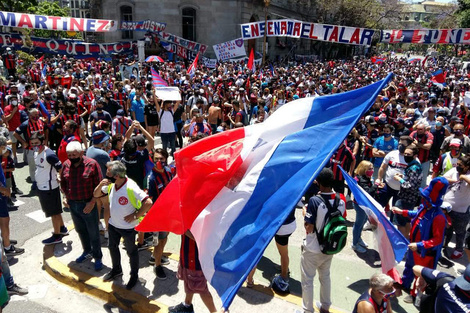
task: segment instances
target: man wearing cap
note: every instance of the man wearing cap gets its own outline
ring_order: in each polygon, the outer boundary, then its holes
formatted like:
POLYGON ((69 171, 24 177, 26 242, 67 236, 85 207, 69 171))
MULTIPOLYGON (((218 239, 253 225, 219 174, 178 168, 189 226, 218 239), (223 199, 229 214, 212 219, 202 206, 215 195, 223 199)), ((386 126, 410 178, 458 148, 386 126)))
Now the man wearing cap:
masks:
MULTIPOLYGON (((446 218, 441 208, 444 196, 447 190, 449 183, 446 178, 439 177, 432 180, 427 188, 424 189, 420 188, 420 192, 423 198, 423 203, 415 210, 404 210, 394 207, 392 209, 393 213, 401 215, 411 218, 410 244, 408 246, 409 250, 406 257, 405 267, 402 279, 403 281, 402 286, 406 289, 410 289, 414 278, 413 270, 412 269, 414 265, 419 265, 435 269, 441 254, 442 246, 444 238, 444 233, 446 225, 446 218)), ((416 290, 413 288, 408 296, 403 300, 409 304, 414 300, 413 297, 416 296, 416 290)))
POLYGON ((446 238, 444 246, 447 246, 452 238, 453 231, 455 231, 456 237, 455 242, 456 244, 455 249, 451 257, 453 259, 460 259, 463 255, 463 247, 467 226, 470 219, 469 209, 470 199, 470 156, 467 155, 458 157, 456 167, 451 168, 444 176, 449 182, 449 187, 443 199, 453 207, 449 214, 452 224, 446 231, 446 238))
POLYGON ((448 171, 456 166, 458 158, 462 155, 461 150, 462 144, 459 139, 452 139, 449 145, 449 151, 445 153, 440 155, 436 162, 434 163, 433 170, 432 178, 444 175, 448 171))
MULTIPOLYGON (((416 276, 420 278, 419 285, 429 285, 437 289, 437 295, 434 302, 429 304, 431 306, 426 308, 426 310, 420 310, 420 312, 433 313, 466 313, 470 312, 470 265, 468 265, 462 275, 456 278, 446 273, 433 269, 417 265, 413 267, 413 271, 416 276)), ((420 289, 424 289, 424 286, 420 286, 420 289)))
POLYGON ((106 132, 102 130, 98 130, 93 133, 91 138, 92 146, 87 149, 86 156, 97 161, 100 166, 102 176, 104 176, 107 170, 106 165, 111 159, 106 151, 108 143, 110 136, 106 132))
POLYGON ((111 130, 113 136, 117 134, 121 134, 124 136, 129 128, 131 127, 132 123, 132 119, 129 118, 125 116, 125 110, 121 109, 117 111, 116 116, 113 120, 111 130))
POLYGON ((90 116, 90 120, 91 126, 93 132, 97 130, 98 130, 97 123, 102 120, 105 121, 109 122, 111 125, 113 120, 109 112, 108 112, 104 110, 104 106, 105 100, 101 98, 102 99, 99 99, 96 105, 96 111, 92 112, 90 116))
POLYGON ((400 117, 395 120, 395 124, 396 124, 393 134, 393 137, 398 141, 401 136, 407 136, 411 133, 409 129, 406 127, 405 126, 405 121, 404 119, 400 117))
POLYGON ((445 139, 442 144, 440 148, 441 150, 441 154, 445 153, 448 149, 451 140, 455 138, 455 139, 459 139, 462 143, 462 153, 466 154, 470 154, 470 138, 464 134, 464 129, 465 129, 464 125, 460 123, 457 123, 453 126, 452 131, 452 135, 446 138, 445 139))

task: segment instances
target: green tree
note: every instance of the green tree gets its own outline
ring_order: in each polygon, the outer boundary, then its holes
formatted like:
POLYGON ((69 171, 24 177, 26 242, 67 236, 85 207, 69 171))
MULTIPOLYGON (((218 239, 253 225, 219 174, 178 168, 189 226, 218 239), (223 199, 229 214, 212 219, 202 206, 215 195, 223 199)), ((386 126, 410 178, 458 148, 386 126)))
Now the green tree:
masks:
POLYGON ((28 8, 32 7, 33 6, 37 6, 38 4, 36 0, 1 0, 0 3, 0 10, 3 11, 15 12, 28 13, 28 8))
POLYGON ((459 0, 457 1, 458 5, 457 16, 458 23, 460 28, 466 28, 470 27, 470 0, 459 0))
MULTIPOLYGON (((37 5, 28 7, 28 13, 40 15, 65 17, 70 16, 68 8, 63 8, 59 6, 58 2, 43 1, 37 5)), ((35 29, 29 34, 35 36, 47 38, 78 38, 82 35, 79 33, 73 36, 68 35, 66 31, 52 31, 39 29, 35 29)))

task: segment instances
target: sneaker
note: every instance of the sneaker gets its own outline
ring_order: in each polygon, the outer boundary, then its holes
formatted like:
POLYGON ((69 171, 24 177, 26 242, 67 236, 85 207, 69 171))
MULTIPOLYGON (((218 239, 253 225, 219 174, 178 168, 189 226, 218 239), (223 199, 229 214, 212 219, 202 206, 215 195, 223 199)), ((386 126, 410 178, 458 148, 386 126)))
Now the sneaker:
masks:
POLYGON ((16 188, 13 188, 12 190, 12 194, 23 195, 23 193, 20 189, 16 188))
POLYGON ((154 267, 154 272, 156 275, 156 276, 159 280, 163 280, 167 279, 167 276, 164 271, 163 267, 161 265, 159 266, 154 267))
POLYGON ((169 265, 170 263, 169 258, 166 256, 162 256, 161 261, 161 265, 169 265))
POLYGON ((105 228, 101 222, 99 222, 99 231, 104 231, 105 229, 105 228))
POLYGON ((403 299, 404 302, 407 303, 414 303, 414 297, 411 295, 406 295, 403 299))
POLYGON ((66 226, 61 226, 60 229, 60 235, 65 236, 69 235, 69 232, 66 226))
POLYGON ((8 287, 7 286, 7 291, 9 296, 16 295, 20 295, 20 296, 28 294, 28 290, 19 286, 15 283, 14 284, 8 287))
POLYGON ((138 281, 138 277, 136 276, 131 276, 126 286, 126 287, 127 290, 131 290, 137 283, 138 281))
POLYGON ((194 309, 192 304, 191 304, 188 306, 187 306, 183 303, 181 303, 177 305, 172 307, 169 307, 168 310, 169 313, 194 313, 194 309))
POLYGON ((271 288, 276 292, 281 293, 290 293, 289 286, 289 280, 284 279, 281 275, 278 274, 274 276, 274 277, 271 284, 271 288))
POLYGON ((118 272, 115 272, 112 270, 104 276, 103 281, 111 281, 117 278, 118 277, 122 276, 123 274, 122 270, 118 272))
POLYGON ((94 267, 95 271, 101 271, 103 268, 103 264, 101 259, 96 259, 95 262, 94 267))
POLYGON ((59 236, 55 235, 52 235, 52 236, 42 241, 43 244, 47 246, 48 245, 52 245, 62 243, 62 239, 60 235, 59 236))
POLYGON ((147 250, 150 246, 145 242, 142 244, 137 244, 137 247, 138 251, 147 250))
POLYGON ((319 301, 316 301, 316 305, 319 310, 320 313, 330 313, 329 309, 324 309, 319 301))
POLYGON ((39 189, 37 187, 37 183, 36 182, 32 182, 31 190, 35 191, 35 190, 39 189))
POLYGON ((155 259, 153 255, 152 255, 149 260, 149 264, 151 265, 155 265, 155 259))
POLYGON ((13 245, 11 245, 9 249, 4 248, 4 251, 7 256, 13 256, 22 254, 26 251, 22 248, 18 248, 13 245))
POLYGON ((367 252, 367 249, 362 246, 363 245, 358 244, 356 245, 351 245, 351 248, 355 251, 359 253, 363 253, 367 252))
POLYGON ((90 253, 86 252, 85 252, 74 261, 77 263, 82 263, 87 260, 92 258, 92 255, 90 253))
POLYGON ((373 230, 373 226, 371 225, 369 221, 368 221, 364 224, 363 229, 364 231, 371 230, 373 230))
POLYGON ((370 246, 361 239, 359 239, 358 245, 363 246, 361 247, 367 248, 370 246))
POLYGON ((15 207, 15 205, 11 198, 8 198, 7 202, 7 206, 11 208, 15 207))
POLYGON ((451 254, 451 259, 455 260, 459 259, 463 256, 463 252, 462 252, 455 250, 454 251, 452 255, 451 254))

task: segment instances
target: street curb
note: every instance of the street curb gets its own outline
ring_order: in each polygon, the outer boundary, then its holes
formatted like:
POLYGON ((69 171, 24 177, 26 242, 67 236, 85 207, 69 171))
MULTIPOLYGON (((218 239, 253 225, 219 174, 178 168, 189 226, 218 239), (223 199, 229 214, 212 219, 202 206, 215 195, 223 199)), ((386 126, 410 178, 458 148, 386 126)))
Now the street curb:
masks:
MULTIPOLYGON (((101 300, 125 310, 138 313, 168 313, 168 306, 147 298, 135 292, 126 290, 126 289, 111 282, 104 282, 101 277, 97 277, 81 272, 77 271, 62 263, 54 256, 54 245, 44 246, 43 255, 44 269, 55 279, 81 292, 95 297, 101 300)), ((74 227, 69 227, 70 232, 74 227)))
MULTIPOLYGON (((122 309, 137 313, 168 313, 168 306, 146 297, 136 292, 127 290, 119 285, 114 285, 113 282, 104 282, 101 277, 92 276, 86 273, 77 271, 59 261, 54 255, 54 245, 44 246, 43 253, 43 260, 44 268, 52 277, 66 285, 79 291, 79 292, 88 294, 122 309)), ((302 308, 302 297, 294 294, 281 295, 275 292, 268 286, 255 283, 251 289, 269 296, 277 298, 296 305, 302 308)), ((338 308, 330 307, 330 313, 343 313, 347 311, 338 308)), ((180 256, 172 253, 168 257, 173 260, 178 261, 180 256)), ((68 227, 69 231, 74 230, 74 225, 68 227)), ((316 311, 320 309, 315 307, 316 311)))

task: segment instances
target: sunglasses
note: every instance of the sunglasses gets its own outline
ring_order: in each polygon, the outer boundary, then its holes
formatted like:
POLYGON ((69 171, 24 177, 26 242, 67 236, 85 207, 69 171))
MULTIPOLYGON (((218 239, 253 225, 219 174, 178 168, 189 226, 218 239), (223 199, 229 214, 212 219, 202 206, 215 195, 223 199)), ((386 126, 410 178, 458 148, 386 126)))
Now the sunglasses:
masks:
POLYGON ((392 296, 396 293, 396 289, 394 287, 392 291, 387 293, 382 291, 383 290, 379 290, 380 294, 381 292, 385 298, 391 297, 392 296))

